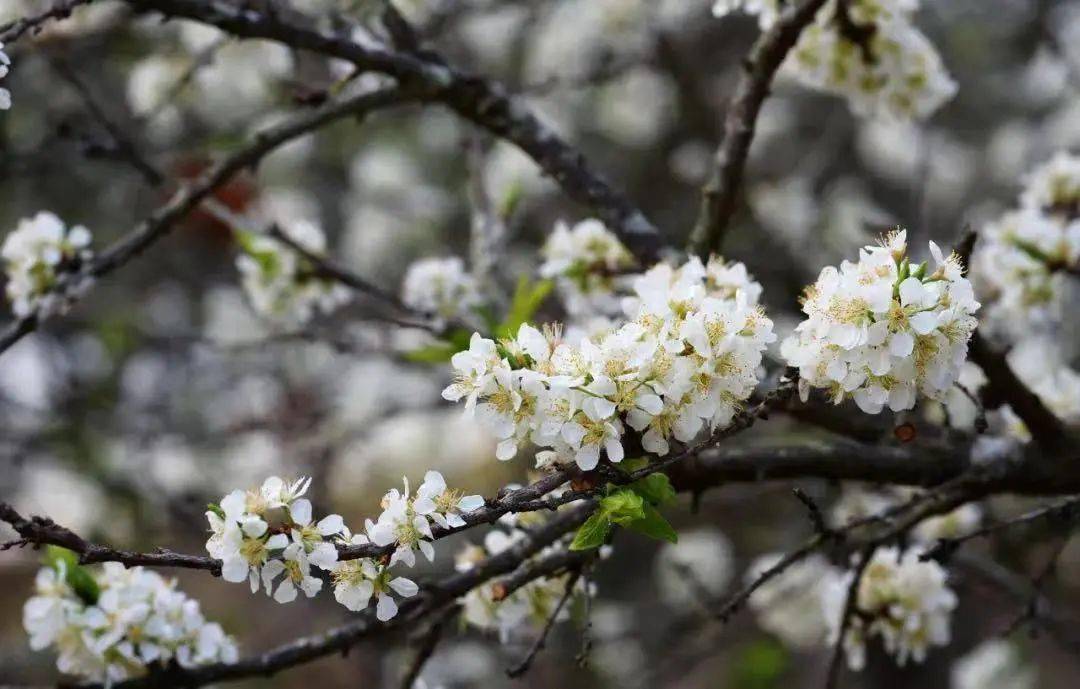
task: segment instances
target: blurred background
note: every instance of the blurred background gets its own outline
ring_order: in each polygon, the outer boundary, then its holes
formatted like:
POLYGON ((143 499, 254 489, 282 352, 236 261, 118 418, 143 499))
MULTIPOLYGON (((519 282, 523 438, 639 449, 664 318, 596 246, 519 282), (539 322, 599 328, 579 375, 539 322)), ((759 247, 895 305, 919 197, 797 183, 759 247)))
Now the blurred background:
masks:
MULTIPOLYGON (((303 339, 276 331, 252 312, 240 287, 231 232, 211 215, 195 213, 145 256, 102 281, 66 318, 55 319, 0 358, 0 496, 25 514, 45 514, 87 538, 123 547, 203 553, 206 503, 272 475, 311 475, 316 514, 336 512, 355 525, 377 512, 380 495, 407 475, 415 486, 427 468, 439 469, 450 485, 486 495, 528 478, 528 453, 497 463, 491 438, 440 397, 449 368, 408 362, 400 352, 424 344, 425 335, 372 322, 361 303, 316 321, 303 339)), ((924 0, 916 24, 931 38, 960 91, 926 123, 857 119, 844 101, 780 80, 761 114, 746 176, 745 196, 724 248, 765 286, 763 300, 782 335, 797 321, 799 293, 823 265, 838 262, 892 227, 904 225, 917 258, 930 238, 946 246, 1016 203, 1024 174, 1059 150, 1080 150, 1080 4, 1066 0, 924 0)), ((43 209, 91 229, 98 248, 125 234, 212 159, 237 147, 251 131, 297 111, 348 73, 343 65, 267 43, 232 41, 202 26, 133 14, 124 3, 100 0, 10 47, 13 109, 0 114, 0 233, 43 209), (161 184, 126 161, 102 120, 104 114, 167 179, 161 184)), ((518 92, 680 246, 689 231, 741 61, 759 31, 752 16, 712 17, 708 0, 406 0, 399 7, 452 63, 496 78, 518 92)), ((397 292, 408 264, 423 257, 469 255, 470 228, 481 200, 504 210, 509 238, 494 278, 508 293, 518 274, 534 273, 538 248, 556 221, 586 218, 525 156, 436 107, 408 107, 327 128, 285 147, 220 191, 217 199, 237 213, 299 213, 324 228, 330 255, 376 284, 397 292)), ((502 672, 528 650, 529 635, 506 643, 468 629, 449 636, 423 676, 429 687, 653 687, 759 689, 819 686, 828 651, 788 649, 744 611, 725 625, 709 619, 693 596, 665 590, 657 544, 627 535, 596 571, 589 662, 580 668, 581 632, 574 624, 560 625, 529 675, 512 682, 502 672)), ((788 484, 747 484, 706 492, 693 514, 688 497, 670 515, 682 535, 700 528, 710 593, 730 591, 758 555, 799 545, 811 530, 788 484)), ((250 653, 342 622, 350 614, 327 596, 283 606, 201 573, 177 572, 180 585, 250 653)), ((953 645, 902 671, 872 655, 869 669, 846 680, 850 687, 949 687, 952 661, 1010 626, 1024 605, 973 579, 958 578, 953 645)), ((0 556, 0 683, 45 684, 57 678, 54 656, 30 652, 19 618, 38 564, 38 553, 15 549, 0 556)), ((350 652, 246 686, 301 687, 317 676, 322 687, 398 686, 403 645, 365 642, 350 652)), ((1056 548, 1064 548, 1051 587, 1058 601, 1080 603, 1080 544, 1022 532, 995 545, 995 556, 1018 572, 1036 572, 1056 548)), ((1039 688, 1073 687, 1080 663, 1052 641, 1018 632, 1010 637, 1038 668, 1039 688)), ((346 17, 377 34, 377 2, 290 0, 338 30, 346 17)), ((822 435, 779 417, 737 442, 813 441, 822 435)), ((46 9, 52 0, 0 0, 0 24, 46 9)), ((450 570, 454 548, 481 535, 456 536, 433 566, 419 564, 419 581, 450 570)), ((827 506, 840 494, 839 487, 810 482, 803 486, 827 506)), ((1075 325, 1066 319, 1062 342, 1075 359, 1075 325)), ((1021 501, 999 498, 987 511, 1020 509, 1021 501)), ((559 319, 558 303, 549 301, 542 317, 559 319)))

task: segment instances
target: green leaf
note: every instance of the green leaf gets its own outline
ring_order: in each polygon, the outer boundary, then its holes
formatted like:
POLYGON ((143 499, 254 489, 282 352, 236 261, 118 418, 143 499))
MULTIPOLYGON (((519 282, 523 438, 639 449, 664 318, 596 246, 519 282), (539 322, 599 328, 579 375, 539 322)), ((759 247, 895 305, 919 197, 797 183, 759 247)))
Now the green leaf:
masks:
POLYGON ((452 343, 442 342, 439 342, 404 353, 404 358, 409 361, 416 363, 422 363, 431 364, 448 362, 461 349, 452 343))
POLYGON ((225 520, 225 515, 224 511, 218 504, 214 503, 208 503, 206 506, 208 511, 212 512, 220 518, 225 520))
POLYGON ((649 459, 645 457, 637 457, 633 458, 627 458, 620 462, 616 466, 625 473, 630 474, 646 467, 649 463, 649 459))
POLYGON ((463 351, 469 349, 471 339, 472 335, 472 331, 460 327, 449 332, 447 336, 447 341, 458 351, 463 351))
POLYGON ((590 516, 577 531, 572 542, 569 547, 572 551, 588 550, 603 545, 606 540, 611 528, 611 522, 604 510, 599 510, 590 516))
POLYGON ((518 180, 514 180, 507 189, 502 199, 500 200, 498 213, 501 218, 506 219, 512 215, 518 206, 524 195, 524 185, 518 180))
POLYGON ((738 689, 775 689, 780 686, 783 676, 790 664, 788 654, 782 646, 773 640, 762 640, 748 644, 740 649, 733 665, 733 679, 732 686, 738 689))
POLYGON ((645 502, 643 498, 632 490, 632 489, 620 489, 601 499, 600 504, 600 511, 606 514, 610 521, 624 526, 634 521, 641 519, 644 515, 645 502))
POLYGON ((665 474, 658 472, 649 475, 633 483, 630 487, 652 505, 660 506, 673 501, 676 497, 676 492, 671 483, 669 477, 665 474))
POLYGON ((75 593, 88 605, 96 604, 100 593, 100 588, 90 573, 78 563, 78 556, 74 552, 64 548, 50 545, 46 549, 45 563, 64 575, 66 581, 75 593))
POLYGON ((651 538, 676 543, 678 539, 677 533, 663 515, 653 506, 646 503, 643 510, 643 517, 628 524, 627 528, 651 538))
POLYGON ((527 276, 523 275, 519 279, 507 315, 497 329, 497 337, 514 337, 522 324, 528 322, 535 314, 554 287, 554 282, 550 280, 541 280, 533 284, 527 276))

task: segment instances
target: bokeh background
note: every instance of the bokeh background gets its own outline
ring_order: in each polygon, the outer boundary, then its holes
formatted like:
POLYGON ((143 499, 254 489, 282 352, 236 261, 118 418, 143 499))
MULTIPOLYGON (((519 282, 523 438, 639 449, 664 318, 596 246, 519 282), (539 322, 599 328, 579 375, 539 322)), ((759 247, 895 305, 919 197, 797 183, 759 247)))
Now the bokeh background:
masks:
MULTIPOLYGON (((407 475, 416 484, 428 467, 441 470, 451 485, 487 495, 528 477, 526 452, 509 464, 495 461, 492 440, 438 395, 450 375, 445 367, 407 363, 399 352, 422 344, 424 335, 370 322, 362 302, 314 323, 305 339, 276 334, 251 311, 239 287, 231 232, 209 215, 195 214, 146 255, 100 283, 82 303, 0 357, 0 496, 25 513, 46 514, 88 538, 139 550, 159 545, 201 554, 205 537, 204 505, 236 487, 256 485, 267 475, 311 475, 316 513, 338 512, 353 524, 376 512, 380 495, 407 475)), ((916 23, 930 36, 959 87, 957 96, 925 124, 857 119, 843 100, 779 82, 763 109, 750 158, 745 196, 726 243, 727 257, 743 261, 765 288, 764 302, 781 331, 795 323, 799 290, 827 263, 835 263, 897 224, 907 228, 913 248, 932 238, 946 245, 1014 204, 1025 172, 1060 150, 1080 150, 1080 4, 1066 0, 924 0, 916 23)), ((123 3, 101 0, 9 48, 14 109, 0 114, 0 234, 41 209, 90 228, 99 247, 129 231, 206 163, 239 145, 250 132, 299 109, 346 73, 340 65, 270 44, 231 41, 195 25, 134 14, 123 3), (75 82, 170 181, 156 187, 122 158, 75 82)), ((453 63, 497 78, 519 93, 679 244, 688 233, 742 57, 759 31, 753 17, 712 18, 707 0, 409 0, 400 7, 453 63)), ((586 217, 526 157, 438 108, 409 107, 328 128, 288 146, 220 192, 219 199, 237 212, 286 206, 319 221, 329 238, 330 254, 376 284, 397 291, 409 262, 428 256, 469 255, 470 228, 479 198, 508 209, 509 240, 495 277, 507 286, 536 267, 538 246, 556 221, 586 217)), ((430 687, 652 687, 760 689, 819 686, 828 652, 787 650, 743 612, 723 626, 692 601, 673 605, 656 576, 657 544, 626 536, 597 571, 589 666, 579 668, 580 630, 562 624, 525 679, 508 681, 502 671, 527 649, 528 637, 507 644, 466 629, 444 641, 424 676, 430 687)), ((787 484, 749 484, 712 490, 693 509, 685 497, 671 515, 680 531, 713 528, 729 545, 707 584, 717 597, 730 590, 756 555, 800 544, 811 528, 787 484)), ((349 613, 325 596, 284 606, 201 573, 176 573, 181 585, 251 653, 341 622, 349 613)), ((849 687, 948 687, 950 663, 983 639, 1005 631, 1023 605, 973 580, 958 579, 953 645, 902 671, 879 657, 849 687)), ((55 658, 30 651, 21 627, 21 604, 30 593, 39 554, 15 549, 0 555, 0 683, 52 683, 55 658)), ((396 687, 403 645, 376 642, 247 686, 396 687)), ((1073 687, 1080 663, 1052 641, 1020 632, 1011 636, 1039 667, 1039 688, 1073 687)), ((1018 572, 1035 572, 1059 544, 1054 538, 1022 533, 995 546, 995 556, 1018 572)), ((1080 544, 1067 543, 1048 587, 1062 604, 1080 602, 1080 544)), ((299 9, 377 28, 375 2, 290 0, 299 9)), ((822 436, 779 417, 737 442, 814 441, 822 436)), ((47 8, 49 0, 0 0, 0 24, 47 8)), ((421 565, 418 580, 452 568, 450 552, 473 534, 455 538, 434 566, 421 565)), ((803 486, 826 505, 839 487, 808 482, 803 486)), ((1075 356, 1075 325, 1068 321, 1061 340, 1075 356)), ((988 510, 1019 510, 1021 501, 1000 498, 988 510)), ((560 318, 554 300, 543 317, 560 318)))

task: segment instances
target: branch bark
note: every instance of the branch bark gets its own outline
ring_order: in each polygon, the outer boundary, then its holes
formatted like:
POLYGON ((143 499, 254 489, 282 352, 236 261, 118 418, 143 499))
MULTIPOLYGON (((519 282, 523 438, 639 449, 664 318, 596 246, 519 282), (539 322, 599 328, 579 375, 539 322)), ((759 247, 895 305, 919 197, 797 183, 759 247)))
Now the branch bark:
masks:
POLYGON ((771 27, 758 38, 745 61, 743 71, 725 117, 724 137, 717 152, 710 177, 703 190, 698 218, 690 237, 688 251, 706 259, 710 252, 718 252, 734 211, 759 112, 770 91, 772 80, 789 51, 793 48, 804 28, 812 22, 825 0, 804 0, 786 8, 771 27))
POLYGON ((651 262, 661 249, 661 238, 657 229, 631 201, 594 172, 582 155, 534 115, 521 100, 510 95, 504 87, 496 82, 457 70, 429 51, 406 52, 380 47, 363 46, 345 38, 327 35, 272 15, 214 0, 125 0, 138 10, 159 12, 169 17, 183 17, 212 25, 239 37, 274 40, 292 47, 352 62, 359 70, 379 72, 395 78, 403 85, 424 90, 433 101, 439 102, 491 133, 517 145, 557 182, 569 197, 588 207, 615 232, 633 253, 645 263, 651 262))
MULTIPOLYGON (((417 89, 392 87, 335 101, 316 110, 302 114, 257 133, 250 144, 216 164, 194 182, 178 191, 171 199, 140 224, 137 228, 102 252, 77 274, 61 276, 61 286, 88 277, 96 279, 107 276, 144 252, 176 226, 178 222, 242 170, 255 166, 267 155, 280 146, 303 135, 346 117, 362 118, 373 111, 418 100, 423 95, 417 89)), ((38 327, 40 319, 35 313, 10 324, 0 335, 0 354, 38 327)))

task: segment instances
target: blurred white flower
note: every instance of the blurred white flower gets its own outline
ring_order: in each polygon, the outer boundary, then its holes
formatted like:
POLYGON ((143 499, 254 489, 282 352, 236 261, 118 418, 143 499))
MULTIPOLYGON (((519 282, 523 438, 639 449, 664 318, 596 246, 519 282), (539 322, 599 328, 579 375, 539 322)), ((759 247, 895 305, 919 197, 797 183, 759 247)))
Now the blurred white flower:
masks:
MULTIPOLYGON (((828 625, 821 604, 823 592, 841 576, 841 572, 820 555, 813 554, 791 565, 768 581, 758 587, 749 599, 749 605, 755 614, 760 627, 779 638, 784 644, 796 649, 808 649, 823 646, 828 632, 828 625)), ((753 562, 746 572, 745 579, 747 583, 754 582, 766 571, 777 565, 784 557, 783 552, 761 556, 753 562)))
MULTIPOLYGON (((866 642, 879 636, 886 652, 895 657, 897 664, 903 666, 910 660, 922 663, 931 647, 948 645, 951 638, 951 614, 957 603, 956 596, 949 587, 945 570, 935 561, 920 561, 921 548, 913 548, 902 552, 893 547, 877 549, 865 567, 856 592, 855 606, 842 643, 851 670, 862 670, 866 661, 866 642)), ((823 592, 822 604, 830 632, 829 644, 837 642, 850 587, 856 573, 850 570, 846 575, 830 582, 823 592)))
MULTIPOLYGON (((3 51, 4 44, 0 42, 0 80, 8 74, 10 63, 10 59, 7 54, 3 51)), ((0 110, 8 110, 11 106, 11 99, 10 92, 6 89, 0 87, 0 110)))
POLYGON ((35 595, 26 601, 23 610, 23 625, 30 637, 30 647, 37 651, 54 646, 58 655, 57 666, 60 671, 86 680, 109 683, 145 676, 153 668, 159 668, 174 661, 183 669, 216 663, 235 663, 239 657, 236 644, 217 623, 205 621, 197 602, 176 589, 176 580, 166 580, 156 573, 139 567, 128 569, 118 563, 107 563, 96 573, 82 575, 92 579, 95 591, 75 590, 68 584, 69 568, 75 566, 73 559, 56 559, 54 564, 39 570, 35 583, 35 595))
POLYGON ((53 213, 43 211, 31 218, 21 220, 15 230, 7 236, 0 250, 4 262, 7 279, 6 293, 16 316, 25 317, 36 311, 42 319, 56 313, 66 312, 72 302, 89 288, 90 278, 80 276, 63 283, 62 277, 72 275, 92 257, 89 247, 92 239, 89 230, 81 226, 66 227, 62 220, 53 213))
POLYGON ((1018 648, 1004 639, 992 639, 981 644, 954 663, 951 672, 951 689, 1034 689, 1038 684, 1038 673, 1036 667, 1024 661, 1018 648))
POLYGON ((734 553, 729 540, 718 530, 709 527, 679 532, 678 543, 666 543, 661 546, 655 561, 655 576, 661 600, 673 608, 685 611, 709 604, 710 600, 700 600, 703 592, 717 599, 726 589, 734 574, 734 553))
MULTIPOLYGON (((782 65, 782 72, 809 87, 846 97, 853 111, 858 115, 898 119, 925 119, 955 95, 957 88, 932 44, 912 23, 917 0, 855 0, 847 4, 846 11, 850 24, 867 32, 862 46, 846 33, 838 18, 837 4, 834 0, 824 4, 811 24, 800 34, 796 44, 782 65)), ((715 16, 723 16, 735 10, 757 14, 761 29, 767 29, 777 21, 782 6, 779 0, 719 0, 712 6, 715 16)))
MULTIPOLYGON (((242 277, 242 284, 254 310, 279 327, 298 327, 307 323, 317 312, 330 313, 351 299, 351 291, 336 280, 317 276, 308 262, 295 251, 276 239, 237 230, 241 251, 236 263, 242 277)), ((298 220, 280 225, 281 231, 309 252, 320 255, 325 252, 325 236, 317 225, 308 221, 298 220)))
POLYGON ((476 320, 475 310, 483 304, 476 280, 473 275, 465 270, 464 262, 458 257, 420 259, 414 262, 407 269, 402 288, 402 301, 413 309, 445 319, 470 322, 476 320))

